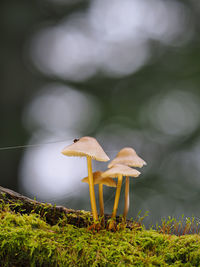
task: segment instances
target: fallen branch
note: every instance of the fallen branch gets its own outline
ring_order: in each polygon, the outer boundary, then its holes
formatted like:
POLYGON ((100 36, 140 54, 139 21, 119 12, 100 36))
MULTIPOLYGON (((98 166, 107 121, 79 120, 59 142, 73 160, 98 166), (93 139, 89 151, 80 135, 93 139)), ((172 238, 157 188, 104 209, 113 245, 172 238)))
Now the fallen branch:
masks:
MULTIPOLYGON (((86 227, 90 226, 93 222, 92 215, 90 211, 77 210, 69 209, 65 207, 61 206, 56 206, 49 203, 42 203, 31 199, 16 192, 6 188, 0 187, 0 204, 3 209, 7 205, 11 211, 22 214, 26 214, 35 213, 40 215, 48 224, 53 225, 57 224, 61 219, 66 219, 66 223, 79 227, 86 227)), ((132 229, 135 224, 131 221, 127 220, 126 223, 126 228, 132 229)), ((107 225, 108 220, 112 217, 109 215, 105 215, 105 225, 107 225)), ((116 220, 117 224, 122 223, 122 218, 117 216, 116 220)))

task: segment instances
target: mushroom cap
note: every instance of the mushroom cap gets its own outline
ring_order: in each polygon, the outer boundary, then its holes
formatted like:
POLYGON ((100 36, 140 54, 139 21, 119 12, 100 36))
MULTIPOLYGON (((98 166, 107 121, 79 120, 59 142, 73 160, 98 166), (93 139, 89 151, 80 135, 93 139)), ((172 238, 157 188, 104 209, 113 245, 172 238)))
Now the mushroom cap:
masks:
POLYGON ((134 177, 138 177, 140 174, 140 172, 135 169, 129 167, 125 165, 119 164, 117 164, 115 165, 106 171, 102 173, 102 177, 109 177, 107 176, 115 178, 116 177, 119 175, 134 177))
MULTIPOLYGON (((115 181, 111 178, 110 177, 102 178, 101 174, 103 173, 100 171, 95 171, 97 172, 93 172, 93 178, 94 184, 103 184, 107 186, 114 187, 118 186, 117 185, 115 181)), ((89 181, 88 177, 83 178, 81 181, 87 183, 89 183, 89 181)))
POLYGON ((133 148, 126 147, 122 149, 118 152, 118 153, 116 157, 109 163, 108 167, 110 168, 116 164, 121 164, 134 167, 144 167, 142 166, 147 164, 146 163, 143 159, 138 156, 136 152, 133 148))
POLYGON ((102 148, 95 138, 86 136, 81 138, 72 144, 64 148, 61 153, 67 156, 78 156, 82 157, 87 156, 91 157, 93 159, 100 161, 106 161, 110 160, 109 158, 103 150, 102 148))

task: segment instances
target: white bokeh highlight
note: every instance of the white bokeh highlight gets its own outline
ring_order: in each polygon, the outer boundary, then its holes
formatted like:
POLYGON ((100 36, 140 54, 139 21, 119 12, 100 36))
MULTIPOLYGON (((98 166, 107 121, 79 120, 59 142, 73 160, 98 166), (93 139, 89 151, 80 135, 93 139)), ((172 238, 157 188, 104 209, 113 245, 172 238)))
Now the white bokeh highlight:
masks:
POLYGON ((93 96, 89 94, 81 92, 70 87, 58 84, 50 84, 40 90, 39 92, 26 107, 24 113, 23 118, 24 126, 31 131, 35 128, 42 128, 52 133, 61 133, 74 131, 79 133, 89 128, 92 130, 99 122, 101 114, 101 110, 100 105, 97 99, 93 96))
POLYGON ((89 9, 84 12, 71 14, 73 15, 60 21, 57 25, 45 27, 39 31, 35 33, 30 42, 30 55, 35 66, 42 72, 48 75, 76 81, 83 81, 95 75, 96 73, 101 72, 109 76, 121 76, 128 75, 137 71, 151 59, 151 46, 149 41, 155 40, 167 45, 182 44, 190 39, 193 27, 192 28, 189 18, 189 12, 183 4, 175 1, 151 0, 95 0, 90 3, 89 9))
POLYGON ((95 32, 99 34, 99 38, 102 38, 108 41, 116 41, 114 42, 126 41, 130 42, 131 38, 134 42, 138 39, 156 39, 162 42, 173 42, 174 38, 183 33, 185 24, 185 20, 188 16, 186 8, 181 4, 174 1, 148 0, 97 0, 92 2, 89 14, 89 20, 95 32))
MULTIPOLYGON (((48 200, 65 199, 79 195, 81 190, 81 194, 86 193, 87 188, 82 185, 81 180, 83 177, 87 176, 87 163, 84 158, 66 157, 60 153, 64 147, 69 141, 68 142, 58 143, 46 145, 43 145, 38 148, 28 148, 24 154, 21 164, 20 178, 20 184, 21 188, 31 195, 44 200, 48 200)), ((45 142, 48 141, 46 137, 45 142)))
POLYGON ((154 127, 156 129, 160 131, 165 134, 175 136, 185 136, 191 133, 198 127, 200 122, 199 118, 200 106, 200 100, 196 95, 188 91, 174 90, 167 93, 162 93, 164 94, 157 95, 150 100, 148 106, 141 112, 147 116, 149 120, 154 127))

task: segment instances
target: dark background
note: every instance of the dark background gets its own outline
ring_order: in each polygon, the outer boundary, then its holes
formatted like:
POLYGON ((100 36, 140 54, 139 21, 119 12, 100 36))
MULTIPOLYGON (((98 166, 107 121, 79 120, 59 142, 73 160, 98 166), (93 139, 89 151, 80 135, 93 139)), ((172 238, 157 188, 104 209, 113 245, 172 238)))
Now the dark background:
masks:
MULTIPOLYGON (((150 212, 149 221, 154 223, 164 216, 199 216, 200 208, 200 61, 199 25, 200 7, 198 1, 132 1, 128 0, 106 1, 44 1, 2 0, 0 4, 1 20, 0 55, 1 76, 0 83, 0 147, 35 144, 39 146, 18 149, 0 150, 0 184, 29 196, 54 203, 62 203, 69 207, 80 209, 90 209, 89 196, 86 185, 81 184, 80 179, 87 175, 85 160, 64 158, 59 152, 66 145, 72 143, 73 139, 86 135, 95 136, 109 156, 113 158, 119 150, 125 146, 132 146, 148 165, 142 169, 139 179, 131 179, 130 206, 129 217, 135 217, 139 210, 150 212), (68 174, 65 181, 65 166, 68 174)), ((114 198, 114 189, 105 188, 105 200, 106 212, 111 212, 114 198)), ((94 163, 94 169, 106 169, 106 164, 94 163)), ((119 213, 123 210, 123 190, 120 202, 119 213)))

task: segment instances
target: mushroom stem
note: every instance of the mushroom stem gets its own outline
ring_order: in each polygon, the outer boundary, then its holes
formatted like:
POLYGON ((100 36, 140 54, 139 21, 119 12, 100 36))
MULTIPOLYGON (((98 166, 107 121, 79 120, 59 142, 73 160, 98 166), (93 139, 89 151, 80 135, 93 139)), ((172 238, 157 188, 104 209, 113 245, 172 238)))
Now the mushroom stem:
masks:
POLYGON ((100 215, 101 217, 104 216, 104 209, 103 194, 103 184, 99 184, 99 199, 100 211, 100 215))
MULTIPOLYGON (((123 177, 122 174, 119 174, 118 177, 117 189, 116 192, 114 204, 112 215, 111 217, 112 219, 116 217, 118 205, 120 196, 122 181, 123 177)), ((111 221, 109 225, 109 229, 112 229, 113 227, 113 221, 111 221)))
POLYGON ((92 161, 91 157, 87 156, 88 173, 89 185, 90 198, 91 204, 91 208, 94 220, 94 221, 98 221, 98 216, 97 212, 95 196, 94 185, 93 179, 92 166, 92 161))
POLYGON ((125 185, 125 202, 123 215, 124 219, 125 219, 128 213, 129 207, 129 178, 127 175, 125 185))

